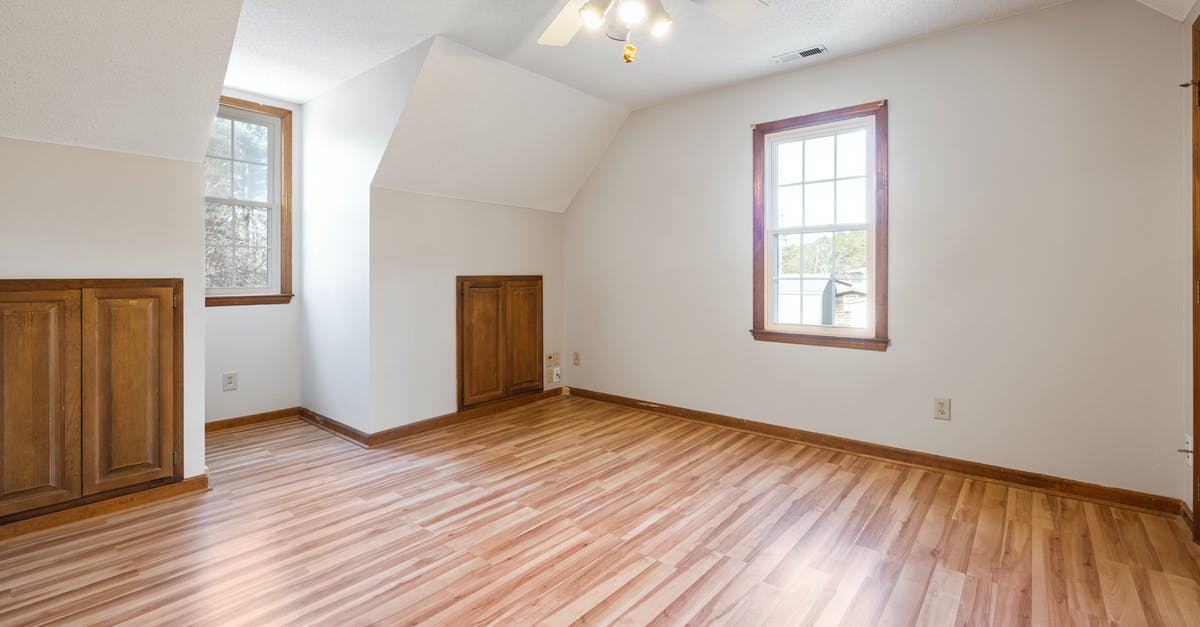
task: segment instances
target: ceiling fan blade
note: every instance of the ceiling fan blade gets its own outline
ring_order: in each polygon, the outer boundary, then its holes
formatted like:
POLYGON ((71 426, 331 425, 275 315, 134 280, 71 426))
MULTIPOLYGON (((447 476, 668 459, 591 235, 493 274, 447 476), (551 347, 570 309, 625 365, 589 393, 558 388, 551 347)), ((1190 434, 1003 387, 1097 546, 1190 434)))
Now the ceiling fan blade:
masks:
POLYGON ((760 18, 770 6, 766 0, 690 0, 695 4, 713 13, 726 22, 739 26, 745 26, 760 18))
POLYGON ((582 20, 578 12, 587 0, 567 0, 564 6, 536 42, 541 45, 552 46, 567 46, 582 26, 582 20))

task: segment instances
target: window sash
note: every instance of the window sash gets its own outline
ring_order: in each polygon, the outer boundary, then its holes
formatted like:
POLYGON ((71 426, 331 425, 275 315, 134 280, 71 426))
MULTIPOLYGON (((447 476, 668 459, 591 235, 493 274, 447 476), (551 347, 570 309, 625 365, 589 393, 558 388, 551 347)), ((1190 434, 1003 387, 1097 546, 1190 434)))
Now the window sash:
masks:
POLYGON ((849 119, 766 134, 763 148, 764 168, 763 281, 765 326, 767 330, 793 333, 861 337, 875 337, 875 310, 876 295, 875 230, 876 201, 874 191, 877 187, 876 140, 876 121, 873 114, 849 119), (782 274, 779 264, 778 236, 813 233, 834 233, 866 230, 867 290, 865 327, 841 327, 832 325, 779 323, 779 281, 826 280, 836 279, 836 266, 829 275, 782 274), (778 188, 834 182, 834 222, 837 214, 837 181, 864 178, 866 223, 779 227, 778 188), (780 185, 777 158, 779 145, 834 136, 863 129, 866 135, 864 176, 837 177, 837 144, 833 144, 834 177, 808 180, 780 185))
MULTIPOLYGON (((267 114, 221 105, 216 118, 247 122, 268 127, 268 202, 218 196, 205 196, 206 212, 208 203, 265 208, 270 209, 270 232, 268 282, 267 286, 214 288, 206 286, 206 296, 239 296, 279 294, 281 290, 282 186, 282 124, 280 118, 267 114)), ((206 147, 206 156, 233 162, 255 163, 251 161, 232 159, 232 144, 230 158, 209 154, 206 147)), ((239 248, 235 240, 216 244, 223 247, 239 248)), ((210 245, 206 235, 206 248, 210 245)))

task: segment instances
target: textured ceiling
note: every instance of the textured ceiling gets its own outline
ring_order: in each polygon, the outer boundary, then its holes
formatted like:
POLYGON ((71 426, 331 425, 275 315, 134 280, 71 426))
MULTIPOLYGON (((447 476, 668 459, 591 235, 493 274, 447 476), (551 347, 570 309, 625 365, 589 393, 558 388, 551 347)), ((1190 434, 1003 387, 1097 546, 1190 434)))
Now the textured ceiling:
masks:
MULTIPOLYGON (((561 48, 536 46, 537 37, 563 4, 563 0, 245 0, 226 81, 227 86, 302 103, 436 33, 462 44, 568 84, 610 102, 633 109, 715 85, 797 68, 814 60, 777 65, 769 57, 812 44, 826 44, 829 60, 939 31, 1055 5, 1063 0, 773 0, 764 17, 745 26, 732 26, 688 0, 663 0, 675 20, 671 34, 664 40, 652 40, 642 33, 638 61, 630 66, 621 62, 619 45, 594 32, 582 31, 569 46, 561 48)), ((1192 0, 1144 0, 1163 6, 1192 0)))
POLYGON ((196 161, 202 158, 238 19, 241 0, 127 0, 122 2, 57 0, 0 0, 0 136, 196 161))

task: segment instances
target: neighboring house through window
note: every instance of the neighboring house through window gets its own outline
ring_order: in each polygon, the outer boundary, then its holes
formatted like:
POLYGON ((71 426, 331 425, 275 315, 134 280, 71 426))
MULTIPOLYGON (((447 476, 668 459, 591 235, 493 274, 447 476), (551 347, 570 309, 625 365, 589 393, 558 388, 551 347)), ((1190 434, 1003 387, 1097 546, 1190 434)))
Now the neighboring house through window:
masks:
POLYGON ((206 304, 210 306, 285 303, 292 299, 291 280, 290 202, 291 178, 291 111, 224 97, 211 129, 205 161, 206 217, 206 304))
POLYGON ((758 340, 882 350, 887 348, 887 104, 883 101, 757 125, 754 129, 754 279, 753 336, 758 340))

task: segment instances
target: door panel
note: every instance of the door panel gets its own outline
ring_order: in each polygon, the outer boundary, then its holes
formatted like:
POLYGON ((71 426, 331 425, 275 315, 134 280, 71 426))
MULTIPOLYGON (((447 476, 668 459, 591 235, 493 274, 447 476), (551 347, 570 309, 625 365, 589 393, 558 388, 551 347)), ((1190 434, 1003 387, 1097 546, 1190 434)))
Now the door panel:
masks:
POLYGON ((503 284, 498 281, 484 282, 467 282, 463 284, 461 294, 461 331, 462 405, 467 406, 500 398, 505 395, 503 318, 504 314, 503 284))
POLYGON ((83 493, 90 494, 171 476, 174 434, 173 335, 173 289, 148 287, 83 289, 83 355, 85 371, 83 386, 83 493))
POLYGON ((506 378, 507 391, 509 395, 542 389, 542 323, 541 280, 510 280, 505 282, 506 378))
POLYGON ((48 291, 0 292, 0 516, 70 500, 80 496, 80 290, 48 291))

